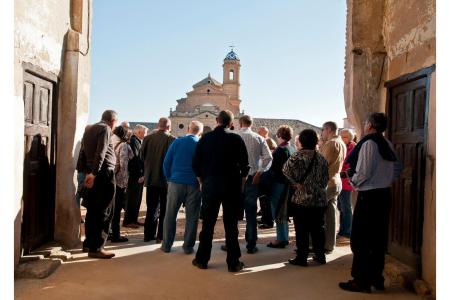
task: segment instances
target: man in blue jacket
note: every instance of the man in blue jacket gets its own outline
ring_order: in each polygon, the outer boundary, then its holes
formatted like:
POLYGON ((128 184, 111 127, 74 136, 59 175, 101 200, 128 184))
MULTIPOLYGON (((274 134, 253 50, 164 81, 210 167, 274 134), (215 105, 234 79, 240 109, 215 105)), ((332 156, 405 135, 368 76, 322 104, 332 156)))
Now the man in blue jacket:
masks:
POLYGON ((175 236, 177 215, 182 203, 185 203, 186 213, 186 219, 183 249, 186 254, 192 254, 196 239, 197 227, 201 203, 201 195, 197 179, 192 167, 192 161, 199 138, 203 131, 203 123, 196 121, 191 121, 188 128, 188 134, 184 137, 176 139, 171 145, 165 157, 163 165, 164 173, 168 182, 168 190, 166 212, 163 229, 163 242, 160 249, 165 252, 170 252, 175 236))

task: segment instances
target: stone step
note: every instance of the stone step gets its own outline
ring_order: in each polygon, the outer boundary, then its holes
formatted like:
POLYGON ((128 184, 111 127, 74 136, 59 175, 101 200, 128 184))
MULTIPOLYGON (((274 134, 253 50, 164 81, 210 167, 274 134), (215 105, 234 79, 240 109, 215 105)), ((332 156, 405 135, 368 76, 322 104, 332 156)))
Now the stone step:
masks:
POLYGON ((62 264, 60 259, 43 258, 41 259, 37 259, 19 263, 15 270, 15 278, 29 278, 40 279, 48 277, 51 274, 62 264))
POLYGON ((67 251, 63 250, 64 249, 60 246, 54 243, 50 243, 43 246, 31 252, 30 256, 33 256, 40 255, 46 258, 49 258, 60 259, 63 261, 67 261, 72 259, 73 258, 71 253, 67 251))
POLYGON ((405 288, 413 291, 424 299, 434 299, 436 298, 432 295, 432 291, 429 287, 426 282, 417 277, 417 272, 413 269, 397 260, 388 254, 386 257, 385 269, 384 270, 386 277, 386 279, 390 281, 391 285, 401 286, 405 288))

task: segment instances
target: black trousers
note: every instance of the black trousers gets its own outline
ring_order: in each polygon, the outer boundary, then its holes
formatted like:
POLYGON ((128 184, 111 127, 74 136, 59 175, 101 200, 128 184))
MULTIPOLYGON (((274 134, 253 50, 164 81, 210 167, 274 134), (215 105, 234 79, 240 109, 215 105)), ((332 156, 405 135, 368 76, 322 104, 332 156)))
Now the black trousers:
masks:
POLYGON ((273 226, 273 222, 274 222, 272 214, 271 207, 270 198, 268 197, 269 196, 263 195, 259 197, 260 206, 261 214, 262 214, 261 219, 261 223, 264 224, 271 226, 273 226))
POLYGON ((116 192, 114 204, 114 213, 112 218, 111 227, 111 236, 112 238, 116 238, 120 237, 120 224, 121 212, 123 208, 124 210, 126 203, 126 188, 122 188, 118 186, 116 186, 116 192))
POLYGON ((144 229, 144 238, 152 240, 156 238, 162 240, 163 236, 163 226, 166 208, 167 200, 167 187, 148 186, 146 193, 146 199, 147 209, 145 222, 144 229))
POLYGON ((259 187, 258 195, 259 199, 261 214, 262 214, 261 219, 261 223, 266 225, 273 226, 274 218, 272 215, 271 203, 269 198, 271 187, 273 180, 272 174, 269 172, 264 172, 261 176, 259 187))
POLYGON ((130 177, 128 182, 127 193, 127 197, 125 213, 123 224, 130 224, 137 223, 139 214, 139 210, 141 205, 143 189, 143 183, 138 183, 138 177, 130 177))
POLYGON ((365 286, 384 282, 383 274, 387 244, 389 220, 389 215, 391 199, 391 193, 390 188, 384 188, 382 189, 376 189, 365 191, 359 191, 357 200, 354 211, 351 237, 350 241, 353 254, 353 262, 351 275, 360 285, 365 286))
POLYGON ((113 216, 115 192, 116 187, 115 183, 114 170, 110 169, 102 169, 95 178, 93 187, 91 189, 87 189, 85 202, 87 210, 85 221, 85 230, 86 238, 83 243, 83 247, 88 247, 90 252, 95 252, 100 250, 104 245, 107 239, 110 228, 112 216, 113 216))
POLYGON ((297 256, 300 259, 306 261, 309 253, 309 249, 310 235, 312 241, 314 253, 319 258, 324 258, 325 229, 325 213, 326 207, 315 207, 297 206, 293 206, 293 216, 296 236, 297 256))
POLYGON ((200 263, 207 264, 210 259, 214 230, 221 204, 223 208, 223 218, 227 250, 227 257, 226 261, 229 266, 236 266, 241 255, 238 238, 238 221, 242 198, 240 190, 240 178, 233 182, 229 182, 222 178, 210 177, 204 179, 202 190, 202 229, 199 236, 199 246, 196 255, 196 260, 200 263))

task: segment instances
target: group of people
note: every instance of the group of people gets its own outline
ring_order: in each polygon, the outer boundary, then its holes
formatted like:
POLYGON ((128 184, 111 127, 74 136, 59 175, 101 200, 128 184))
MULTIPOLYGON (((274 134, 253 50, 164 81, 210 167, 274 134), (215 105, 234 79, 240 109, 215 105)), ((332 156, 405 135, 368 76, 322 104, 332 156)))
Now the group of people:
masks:
POLYGON ((353 280, 338 284, 344 290, 370 292, 371 285, 384 290, 383 272, 390 198, 389 186, 398 174, 397 160, 391 144, 382 136, 388 122, 383 112, 369 115, 364 128, 365 137, 356 145, 353 131, 344 129, 339 132, 335 122, 324 122, 320 136, 313 129, 304 129, 295 139, 295 149, 289 145, 294 136, 292 127, 283 125, 278 128, 275 141, 270 138, 267 128, 261 126, 257 133, 252 130, 253 120, 248 114, 240 117, 238 130, 231 111, 221 111, 216 118, 217 126, 210 132, 203 134, 203 123, 191 120, 186 137, 176 138, 170 134, 171 124, 169 118, 161 118, 155 131, 147 135, 145 126, 137 125, 132 132, 126 122, 116 127, 118 118, 116 112, 108 110, 103 113, 101 122, 87 127, 83 136, 77 167, 84 205, 87 209, 85 222, 86 236, 82 246, 91 258, 112 258, 115 254, 104 250, 104 245, 109 236, 111 242, 124 242, 128 239, 120 235, 120 214, 125 209, 123 226, 136 227, 144 225, 144 241, 160 243, 162 252, 170 252, 175 239, 178 210, 184 204, 186 217, 183 250, 187 255, 193 253, 197 235, 197 228, 200 215, 202 220, 198 248, 191 264, 201 269, 207 269, 210 258, 215 225, 222 205, 225 242, 220 248, 228 253, 226 260, 229 272, 238 272, 244 268, 238 238, 238 222, 245 215, 246 226, 245 235, 247 254, 256 254, 258 237, 257 204, 259 198, 261 211, 260 228, 269 228, 276 224, 276 239, 266 246, 273 248, 285 248, 289 243, 289 219, 293 216, 297 254, 288 263, 307 267, 311 240, 314 262, 326 264, 326 255, 334 250, 336 239, 350 239, 354 259, 352 269, 353 280), (147 210, 144 224, 137 222, 143 186, 145 184, 147 210), (359 193, 352 221, 351 193, 355 188, 359 193), (340 211, 339 229, 336 236, 336 208, 340 211))

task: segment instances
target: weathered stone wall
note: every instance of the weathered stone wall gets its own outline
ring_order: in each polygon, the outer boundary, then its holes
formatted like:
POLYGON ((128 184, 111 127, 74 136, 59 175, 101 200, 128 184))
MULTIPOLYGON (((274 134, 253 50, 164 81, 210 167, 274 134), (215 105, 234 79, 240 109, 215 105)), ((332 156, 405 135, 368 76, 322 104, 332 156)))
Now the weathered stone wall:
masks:
MULTIPOLYGON (((345 74, 344 94, 346 110, 350 123, 354 125, 359 137, 362 131, 363 122, 368 114, 375 111, 385 111, 387 90, 384 86, 385 82, 432 65, 436 62, 435 48, 436 38, 435 22, 436 18, 436 5, 435 0, 347 0, 347 18, 345 74)), ((436 251, 435 185, 435 74, 433 74, 430 89, 428 117, 427 155, 425 183, 427 187, 425 194, 422 259, 422 276, 435 292, 436 251)))
POLYGON ((187 133, 189 123, 193 120, 196 120, 201 122, 205 125, 203 126, 208 126, 212 129, 214 129, 216 125, 216 116, 211 113, 206 112, 206 113, 201 114, 194 118, 174 117, 170 117, 172 124, 172 128, 171 132, 174 136, 178 137, 186 135, 187 133), (181 129, 180 127, 181 123, 183 125, 181 129))
POLYGON ((16 132, 15 150, 16 156, 15 182, 16 186, 15 209, 15 266, 20 258, 21 219, 22 211, 23 176, 24 141, 23 72, 23 63, 28 63, 58 78, 59 87, 58 92, 59 98, 54 100, 58 107, 57 129, 57 171, 55 221, 55 238, 65 244, 74 244, 78 239, 79 213, 74 200, 74 170, 77 145, 87 120, 88 110, 89 82, 89 52, 84 56, 78 52, 77 48, 86 49, 88 36, 86 29, 90 23, 88 16, 88 5, 91 0, 16 0, 15 5, 15 51, 14 55, 16 122, 13 127, 16 132), (77 28, 78 33, 70 28, 77 28))

